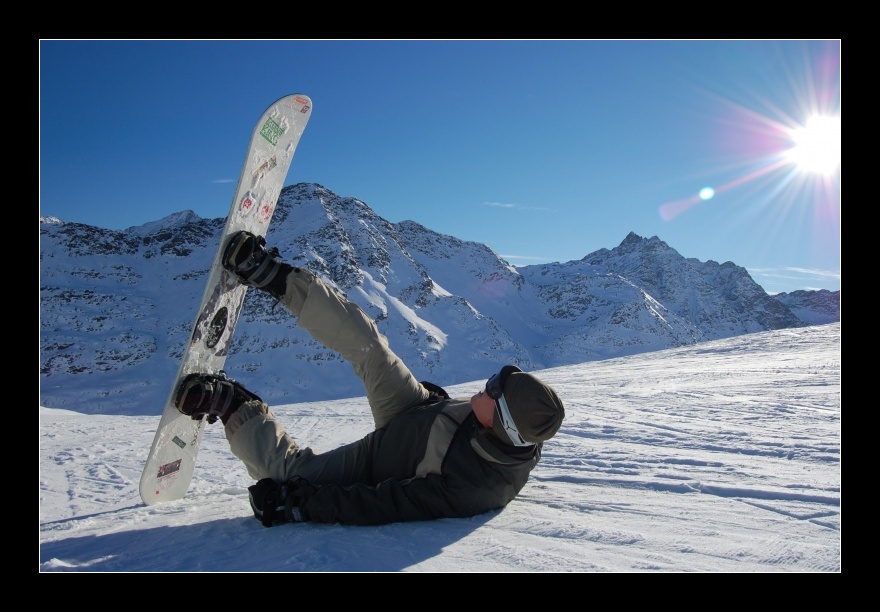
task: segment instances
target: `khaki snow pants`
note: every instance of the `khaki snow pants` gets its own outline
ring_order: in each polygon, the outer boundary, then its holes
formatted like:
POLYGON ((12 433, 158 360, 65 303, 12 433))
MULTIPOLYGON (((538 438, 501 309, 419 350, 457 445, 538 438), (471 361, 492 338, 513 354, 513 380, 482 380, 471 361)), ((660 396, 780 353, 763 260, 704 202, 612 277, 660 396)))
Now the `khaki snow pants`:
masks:
MULTIPOLYGON (((371 319, 355 304, 327 285, 312 273, 302 268, 294 268, 287 278, 287 290, 282 302, 285 308, 299 319, 297 323, 328 349, 336 351, 351 364, 356 375, 363 381, 376 429, 383 427, 397 414, 426 400, 430 394, 415 378, 408 368, 388 346, 388 342, 371 319)), ((250 476, 256 480, 269 477, 281 483, 295 476, 303 477, 313 484, 351 484, 368 481, 366 455, 369 451, 372 433, 360 440, 325 453, 316 453, 308 448, 301 449, 277 421, 266 405, 260 402, 250 402, 241 406, 228 420, 225 431, 232 453, 244 462, 250 476)))

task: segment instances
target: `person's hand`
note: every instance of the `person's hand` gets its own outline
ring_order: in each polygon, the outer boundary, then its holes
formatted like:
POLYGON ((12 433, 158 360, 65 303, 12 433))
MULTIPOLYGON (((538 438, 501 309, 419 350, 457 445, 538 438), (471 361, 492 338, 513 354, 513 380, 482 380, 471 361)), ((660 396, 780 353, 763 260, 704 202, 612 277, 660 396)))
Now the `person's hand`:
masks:
POLYGON ((270 478, 264 478, 248 488, 249 494, 249 500, 255 516, 266 527, 289 522, 302 522, 307 520, 300 507, 301 499, 294 491, 305 482, 297 478, 282 484, 278 483, 270 478))

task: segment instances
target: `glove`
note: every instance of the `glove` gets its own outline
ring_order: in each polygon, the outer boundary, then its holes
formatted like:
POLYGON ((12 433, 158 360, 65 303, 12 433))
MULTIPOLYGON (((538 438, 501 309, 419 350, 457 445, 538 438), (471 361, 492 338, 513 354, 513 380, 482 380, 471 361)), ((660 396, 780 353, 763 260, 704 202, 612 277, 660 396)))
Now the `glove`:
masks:
POLYGON ((308 484, 298 477, 281 485, 269 478, 264 478, 248 488, 250 504, 256 518, 261 521, 264 526, 270 527, 276 524, 291 522, 302 522, 307 520, 300 506, 302 497, 294 492, 296 488, 301 490, 308 484))

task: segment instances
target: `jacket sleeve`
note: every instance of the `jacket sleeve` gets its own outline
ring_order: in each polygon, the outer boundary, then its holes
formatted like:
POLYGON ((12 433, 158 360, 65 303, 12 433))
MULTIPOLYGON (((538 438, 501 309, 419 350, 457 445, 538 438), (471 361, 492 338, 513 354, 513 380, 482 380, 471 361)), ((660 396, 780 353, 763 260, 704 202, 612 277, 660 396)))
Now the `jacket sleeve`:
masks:
POLYGON ((432 474, 424 477, 407 480, 390 479, 373 486, 359 484, 351 486, 329 485, 316 486, 310 485, 297 492, 301 497, 300 506, 307 520, 318 522, 360 525, 372 525, 396 522, 468 517, 505 506, 516 494, 518 487, 489 487, 478 479, 469 480, 432 474))

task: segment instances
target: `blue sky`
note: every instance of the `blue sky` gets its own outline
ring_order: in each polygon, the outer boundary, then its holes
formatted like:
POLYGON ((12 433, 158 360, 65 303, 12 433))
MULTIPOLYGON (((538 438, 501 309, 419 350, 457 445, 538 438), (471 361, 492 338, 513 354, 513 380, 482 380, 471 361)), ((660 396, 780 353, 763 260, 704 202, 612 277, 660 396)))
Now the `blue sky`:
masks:
POLYGON ((514 265, 573 261, 601 248, 615 248, 631 230, 644 237, 657 236, 686 257, 739 264, 769 293, 807 289, 840 289, 840 172, 813 173, 784 155, 794 144, 789 130, 807 124, 811 116, 840 117, 840 41, 525 41, 289 40, 267 41, 115 41, 41 40, 40 45, 40 215, 120 230, 189 209, 206 218, 224 217, 228 212, 254 123, 269 104, 290 92, 310 95, 315 107, 285 184, 316 182, 342 196, 357 197, 390 222, 412 219, 435 231, 486 244, 514 265), (715 192, 708 200, 698 196, 707 187, 715 192))

